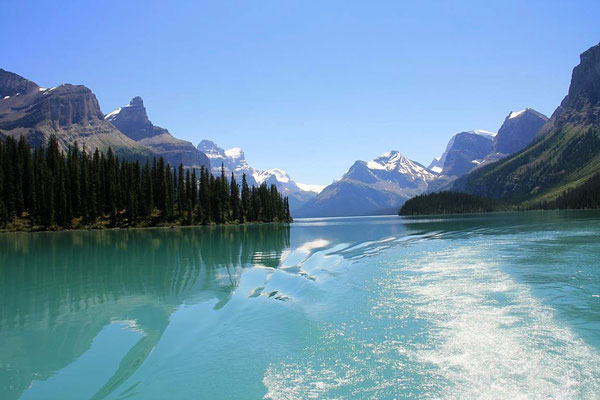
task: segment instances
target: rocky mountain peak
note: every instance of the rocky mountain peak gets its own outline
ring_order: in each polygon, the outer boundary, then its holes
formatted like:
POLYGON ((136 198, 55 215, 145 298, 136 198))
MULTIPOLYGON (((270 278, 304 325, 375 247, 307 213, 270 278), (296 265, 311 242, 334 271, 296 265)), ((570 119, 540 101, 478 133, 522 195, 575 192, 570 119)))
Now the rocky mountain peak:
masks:
MULTIPOLYGON (((225 160, 226 158, 225 150, 221 148, 215 143, 209 140, 202 140, 197 147, 198 150, 206 154, 209 158, 214 159, 220 159, 225 160)), ((213 166, 217 164, 213 164, 213 166)), ((220 168, 220 162, 219 165, 220 168)))
POLYGON ((127 106, 121 107, 111 112, 104 117, 126 135, 132 139, 137 141, 168 133, 166 129, 153 125, 149 119, 141 97, 135 96, 127 106))
POLYGON ((567 123, 582 124, 595 124, 600 122, 600 44, 592 47, 580 55, 580 62, 573 70, 569 90, 567 95, 553 114, 549 123, 540 131, 540 135, 547 133, 554 127, 558 127, 567 123))
POLYGON ((571 82, 568 94, 569 101, 567 105, 573 107, 580 106, 582 101, 586 100, 590 103, 594 104, 599 102, 600 98, 600 44, 592 47, 580 55, 580 64, 576 66, 573 70, 571 82))
POLYGON ((143 112, 146 113, 144 106, 143 100, 140 96, 136 96, 130 101, 129 106, 134 107, 141 108, 145 111, 143 112))
POLYGON ((39 89, 39 86, 33 82, 24 78, 19 75, 5 70, 0 68, 0 99, 7 97, 26 94, 39 89))
POLYGON ((521 150, 532 142, 543 125, 548 121, 548 117, 533 109, 528 108, 518 111, 509 113, 494 140, 494 145, 493 152, 508 155, 512 154, 521 150))

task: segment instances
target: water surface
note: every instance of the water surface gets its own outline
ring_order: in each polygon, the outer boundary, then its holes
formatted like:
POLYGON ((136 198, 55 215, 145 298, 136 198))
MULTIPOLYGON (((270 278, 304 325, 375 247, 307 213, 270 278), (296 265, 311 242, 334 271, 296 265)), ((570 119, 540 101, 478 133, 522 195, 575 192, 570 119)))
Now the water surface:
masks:
POLYGON ((529 212, 434 218, 371 217, 300 220, 291 225, 269 225, 0 235, 0 399, 245 399, 356 398, 379 399, 408 398, 600 398, 600 212, 529 212))

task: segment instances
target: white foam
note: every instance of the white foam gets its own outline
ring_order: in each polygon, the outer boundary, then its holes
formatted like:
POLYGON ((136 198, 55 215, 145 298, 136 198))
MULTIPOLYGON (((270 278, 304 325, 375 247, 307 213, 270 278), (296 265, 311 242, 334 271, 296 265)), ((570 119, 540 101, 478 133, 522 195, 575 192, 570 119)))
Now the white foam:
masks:
POLYGON ((281 399, 312 398, 405 398, 494 399, 554 399, 597 398, 600 391, 600 354, 567 327, 557 322, 553 309, 535 297, 527 285, 517 282, 486 256, 486 244, 479 241, 457 248, 454 243, 437 251, 399 251, 395 253, 396 261, 378 262, 385 274, 375 275, 371 312, 366 315, 356 308, 347 319, 336 318, 336 323, 324 326, 322 338, 297 358, 272 364, 265 373, 263 381, 268 390, 264 398, 281 399), (422 321, 424 328, 407 334, 402 328, 422 321), (377 335, 381 330, 381 321, 390 321, 383 335, 377 335))

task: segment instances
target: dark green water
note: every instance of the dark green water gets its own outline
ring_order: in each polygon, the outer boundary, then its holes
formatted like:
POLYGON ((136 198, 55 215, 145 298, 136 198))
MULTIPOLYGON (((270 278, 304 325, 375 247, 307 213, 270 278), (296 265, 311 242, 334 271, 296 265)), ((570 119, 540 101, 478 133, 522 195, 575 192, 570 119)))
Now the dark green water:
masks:
POLYGON ((0 234, 0 399, 144 399, 457 398, 600 398, 600 212, 534 212, 460 217, 409 219, 397 217, 376 217, 300 220, 291 225, 19 234, 0 234))

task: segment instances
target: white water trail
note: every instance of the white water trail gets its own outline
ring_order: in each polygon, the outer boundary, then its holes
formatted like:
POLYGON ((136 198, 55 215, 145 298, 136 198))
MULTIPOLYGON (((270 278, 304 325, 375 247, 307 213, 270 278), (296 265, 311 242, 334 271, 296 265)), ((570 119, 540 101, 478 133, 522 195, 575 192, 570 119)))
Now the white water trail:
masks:
POLYGON ((394 248, 383 258, 355 264, 356 268, 366 268, 368 262, 379 271, 368 284, 377 288, 361 288, 372 293, 368 310, 356 310, 355 318, 342 325, 331 326, 318 343, 295 359, 272 364, 265 373, 263 381, 268 391, 265 398, 280 399, 313 398, 374 398, 515 399, 600 399, 600 353, 555 318, 554 310, 535 297, 527 285, 516 281, 487 255, 494 243, 472 240, 454 248, 459 241, 444 241, 402 248, 394 248), (366 340, 355 335, 364 325, 366 330, 371 324, 373 332, 385 331, 384 335, 374 333, 366 340), (407 335, 406 326, 423 326, 407 335))

